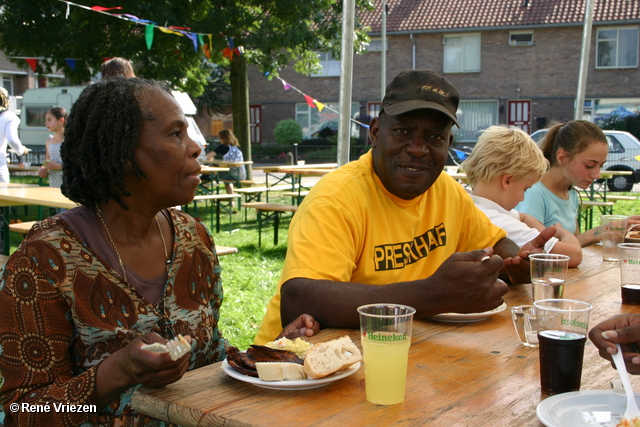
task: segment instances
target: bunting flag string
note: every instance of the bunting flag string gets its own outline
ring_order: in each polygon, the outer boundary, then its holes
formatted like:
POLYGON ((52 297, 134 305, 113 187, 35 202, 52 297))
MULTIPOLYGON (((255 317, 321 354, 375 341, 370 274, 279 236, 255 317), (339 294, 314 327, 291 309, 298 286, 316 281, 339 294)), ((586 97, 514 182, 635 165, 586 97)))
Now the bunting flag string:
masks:
MULTIPOLYGON (((321 112, 325 108, 339 115, 339 111, 334 109, 306 94, 297 88, 291 85, 283 79, 276 75, 271 75, 281 81, 284 90, 288 90, 292 89, 297 92, 301 94, 305 99, 308 105, 312 108, 317 108, 321 112)), ((349 120, 360 126, 368 129, 369 125, 352 118, 349 120)), ((270 75, 270 72, 265 72, 264 75, 265 77, 270 75)))
MULTIPOLYGON (((108 11, 122 9, 122 7, 87 6, 79 4, 66 0, 57 0, 66 4, 65 18, 68 19, 70 5, 78 7, 87 10, 104 14, 116 18, 124 20, 145 26, 144 36, 147 48, 149 51, 153 43, 153 32, 155 27, 164 33, 187 37, 192 43, 197 53, 200 45, 202 47, 204 55, 209 59, 211 58, 212 34, 193 32, 190 27, 170 26, 166 27, 149 20, 139 18, 133 15, 128 14, 108 13, 108 11), (208 47, 204 42, 204 36, 208 37, 209 42, 208 47)), ((224 48, 222 52, 223 56, 233 60, 233 56, 243 56, 244 52, 242 46, 235 47, 233 38, 227 38, 228 47, 224 48)))
MULTIPOLYGON (((15 59, 24 59, 32 70, 36 73, 37 65, 39 60, 50 59, 43 57, 32 57, 14 56, 9 57, 15 59)), ((77 58, 65 58, 64 60, 71 69, 75 70, 77 58)))

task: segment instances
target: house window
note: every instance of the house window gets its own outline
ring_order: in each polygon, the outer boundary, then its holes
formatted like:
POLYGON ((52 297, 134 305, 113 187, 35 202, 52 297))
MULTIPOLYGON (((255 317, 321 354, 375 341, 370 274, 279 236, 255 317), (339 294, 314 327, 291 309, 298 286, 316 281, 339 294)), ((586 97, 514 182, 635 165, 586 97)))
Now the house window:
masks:
MULTIPOLYGON (((339 116, 337 112, 339 108, 339 103, 335 102, 327 102, 322 111, 311 107, 305 103, 296 103, 296 120, 302 127, 304 139, 317 138, 321 138, 326 139, 337 134, 339 116)), ((353 102, 351 105, 351 118, 356 118, 359 114, 359 102, 353 102)), ((359 137, 359 125, 351 121, 351 136, 355 137, 359 137)))
POLYGON ((610 28, 598 29, 597 34, 596 68, 631 68, 638 67, 638 62, 639 32, 638 27, 623 27, 619 28, 610 28))
POLYGON ((498 101, 492 100, 486 100, 484 101, 460 101, 457 113, 457 117, 460 124, 460 130, 454 130, 455 142, 473 142, 477 141, 479 131, 483 130, 498 123, 498 101))
POLYGON ((11 77, 9 76, 3 76, 2 79, 2 87, 7 90, 7 91, 9 95, 13 95, 13 81, 11 77))
POLYGON ((534 44, 533 31, 527 31, 525 32, 521 31, 513 31, 509 33, 509 46, 529 46, 534 44))
POLYGON ((368 105, 368 114, 370 118, 374 118, 379 116, 380 111, 381 107, 381 102, 369 102, 368 105))
POLYGON ((481 39, 480 34, 466 34, 464 35, 445 36, 443 41, 444 47, 444 73, 469 72, 480 72, 480 55, 481 39))
POLYGON ((318 53, 319 58, 322 69, 319 73, 312 73, 311 76, 314 77, 319 77, 340 76, 341 68, 339 59, 334 59, 332 54, 329 52, 318 53))
MULTIPOLYGON (((367 48, 368 53, 369 52, 381 52, 382 50, 382 38, 380 37, 371 37, 370 42, 367 48)), ((386 49, 388 52, 388 43, 387 41, 386 49)))

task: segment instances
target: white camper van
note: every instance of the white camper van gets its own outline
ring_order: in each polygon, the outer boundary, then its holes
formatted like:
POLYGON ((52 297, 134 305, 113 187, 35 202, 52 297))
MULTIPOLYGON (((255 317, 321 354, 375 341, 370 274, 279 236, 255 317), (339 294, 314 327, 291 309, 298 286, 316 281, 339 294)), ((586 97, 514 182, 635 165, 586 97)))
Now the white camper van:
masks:
MULTIPOLYGON (((86 86, 63 86, 47 88, 29 89, 23 94, 19 132, 20 140, 24 145, 31 146, 44 145, 50 133, 45 126, 45 114, 50 108, 61 107, 70 112, 72 106, 86 86)), ((183 110, 189 124, 188 133, 203 149, 203 156, 206 142, 193 117, 198 110, 188 94, 182 92, 174 91, 172 93, 183 110)))

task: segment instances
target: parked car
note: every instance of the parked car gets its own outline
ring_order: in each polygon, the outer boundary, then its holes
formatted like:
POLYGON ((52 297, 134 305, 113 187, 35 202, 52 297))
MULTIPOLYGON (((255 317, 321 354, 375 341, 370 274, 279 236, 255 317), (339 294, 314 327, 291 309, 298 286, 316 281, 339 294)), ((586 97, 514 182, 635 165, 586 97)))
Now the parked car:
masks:
MULTIPOLYGON (((607 180, 607 184, 610 191, 620 192, 631 191, 634 184, 640 182, 640 141, 632 134, 624 131, 604 130, 604 133, 607 138, 609 145, 609 154, 607 160, 601 169, 606 170, 632 171, 632 175, 619 175, 607 180)), ((531 138, 540 146, 548 130, 542 129, 531 134, 531 138)))

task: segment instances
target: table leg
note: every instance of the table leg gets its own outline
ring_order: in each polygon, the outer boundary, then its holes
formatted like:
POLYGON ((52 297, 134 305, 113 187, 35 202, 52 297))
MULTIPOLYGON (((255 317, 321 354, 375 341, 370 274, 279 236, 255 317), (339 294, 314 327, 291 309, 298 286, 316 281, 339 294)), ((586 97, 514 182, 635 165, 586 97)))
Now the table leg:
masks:
POLYGON ((261 210, 257 210, 257 216, 259 232, 259 241, 258 245, 260 248, 261 244, 261 237, 262 221, 262 217, 263 213, 261 210))
POLYGON ((8 207, 3 207, 2 212, 2 227, 3 249, 3 254, 9 255, 10 249, 10 238, 9 231, 10 215, 10 211, 11 207, 7 206, 8 207))
POLYGON ((274 245, 278 246, 278 233, 280 216, 280 212, 275 212, 274 223, 274 245))
POLYGON ((216 204, 216 232, 219 233, 220 231, 220 214, 221 204, 220 206, 221 201, 217 199, 216 204))

